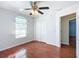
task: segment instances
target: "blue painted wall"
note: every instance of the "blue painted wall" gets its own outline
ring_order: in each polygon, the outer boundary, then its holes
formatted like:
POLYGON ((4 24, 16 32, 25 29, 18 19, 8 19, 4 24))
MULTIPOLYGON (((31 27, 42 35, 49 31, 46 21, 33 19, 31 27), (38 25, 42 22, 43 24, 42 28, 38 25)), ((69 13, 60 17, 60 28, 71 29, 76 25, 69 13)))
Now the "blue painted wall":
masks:
POLYGON ((69 22, 69 36, 76 36, 76 20, 75 19, 70 21, 69 22))

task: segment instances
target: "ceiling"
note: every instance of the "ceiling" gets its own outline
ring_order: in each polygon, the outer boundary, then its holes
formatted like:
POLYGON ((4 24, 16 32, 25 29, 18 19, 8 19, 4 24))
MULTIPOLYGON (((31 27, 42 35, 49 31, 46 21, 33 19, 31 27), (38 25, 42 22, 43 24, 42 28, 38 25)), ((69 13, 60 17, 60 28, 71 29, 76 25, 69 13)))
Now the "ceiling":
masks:
MULTIPOLYGON (((30 1, 0 1, 0 8, 4 8, 10 10, 24 14, 27 14, 27 16, 30 12, 30 10, 26 11, 22 11, 22 9, 27 8, 31 8, 30 1)), ((72 5, 78 4, 79 2, 77 1, 51 1, 53 2, 49 1, 45 2, 47 1, 40 1, 36 3, 38 3, 38 6, 49 6, 50 7, 51 6, 54 11, 59 10, 61 10, 68 7, 72 5)))

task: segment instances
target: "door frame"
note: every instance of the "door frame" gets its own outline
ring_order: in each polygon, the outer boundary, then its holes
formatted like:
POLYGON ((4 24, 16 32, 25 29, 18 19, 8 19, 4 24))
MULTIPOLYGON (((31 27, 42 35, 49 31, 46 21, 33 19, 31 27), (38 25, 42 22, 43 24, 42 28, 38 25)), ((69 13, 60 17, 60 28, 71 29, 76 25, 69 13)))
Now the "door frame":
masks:
POLYGON ((60 33, 61 39, 61 44, 69 45, 69 21, 75 19, 76 19, 76 14, 77 13, 73 13, 68 15, 73 17, 63 16, 67 18, 68 19, 61 19, 60 25, 61 24, 60 26, 61 28, 60 32, 61 34, 60 33), (61 25, 62 27, 62 22, 63 20, 67 20, 68 24, 68 30, 67 28, 68 32, 68 35, 67 36, 68 42, 62 42, 62 34, 61 30, 62 32, 62 28, 61 25), (73 16, 74 14, 75 16, 73 16))

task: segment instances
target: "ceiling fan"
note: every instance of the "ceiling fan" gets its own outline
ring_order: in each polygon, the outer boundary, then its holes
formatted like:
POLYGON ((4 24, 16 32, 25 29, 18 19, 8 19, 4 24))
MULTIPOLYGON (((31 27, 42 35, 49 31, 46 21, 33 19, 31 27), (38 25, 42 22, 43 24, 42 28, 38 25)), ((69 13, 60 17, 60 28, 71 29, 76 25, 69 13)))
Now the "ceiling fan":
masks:
POLYGON ((50 9, 48 8, 50 7, 39 7, 37 6, 37 2, 35 0, 34 2, 30 2, 31 6, 31 8, 26 8, 23 10, 32 10, 30 14, 31 15, 36 15, 34 14, 39 13, 43 15, 44 13, 41 11, 40 10, 50 9))

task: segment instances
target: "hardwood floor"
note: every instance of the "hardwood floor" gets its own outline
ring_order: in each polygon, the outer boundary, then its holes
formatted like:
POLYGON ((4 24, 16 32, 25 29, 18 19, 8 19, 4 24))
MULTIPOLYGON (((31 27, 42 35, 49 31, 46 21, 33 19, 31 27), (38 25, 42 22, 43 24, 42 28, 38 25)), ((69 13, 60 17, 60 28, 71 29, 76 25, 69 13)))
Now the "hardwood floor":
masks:
POLYGON ((76 36, 69 36, 69 41, 70 45, 74 47, 75 49, 76 47, 76 36))
POLYGON ((70 45, 71 46, 63 45, 62 45, 60 50, 61 50, 60 56, 61 55, 60 57, 63 58, 76 58, 76 48, 74 48, 74 47, 70 45))
POLYGON ((14 56, 17 51, 23 48, 27 49, 27 54, 26 54, 28 58, 58 58, 63 57, 67 58, 68 57, 73 57, 71 58, 75 57, 75 49, 71 47, 71 48, 68 46, 62 45, 62 47, 61 48, 51 45, 41 42, 37 41, 34 41, 27 43, 16 47, 5 50, 0 52, 0 58, 6 57, 5 58, 9 56, 10 57, 16 57, 14 56))

